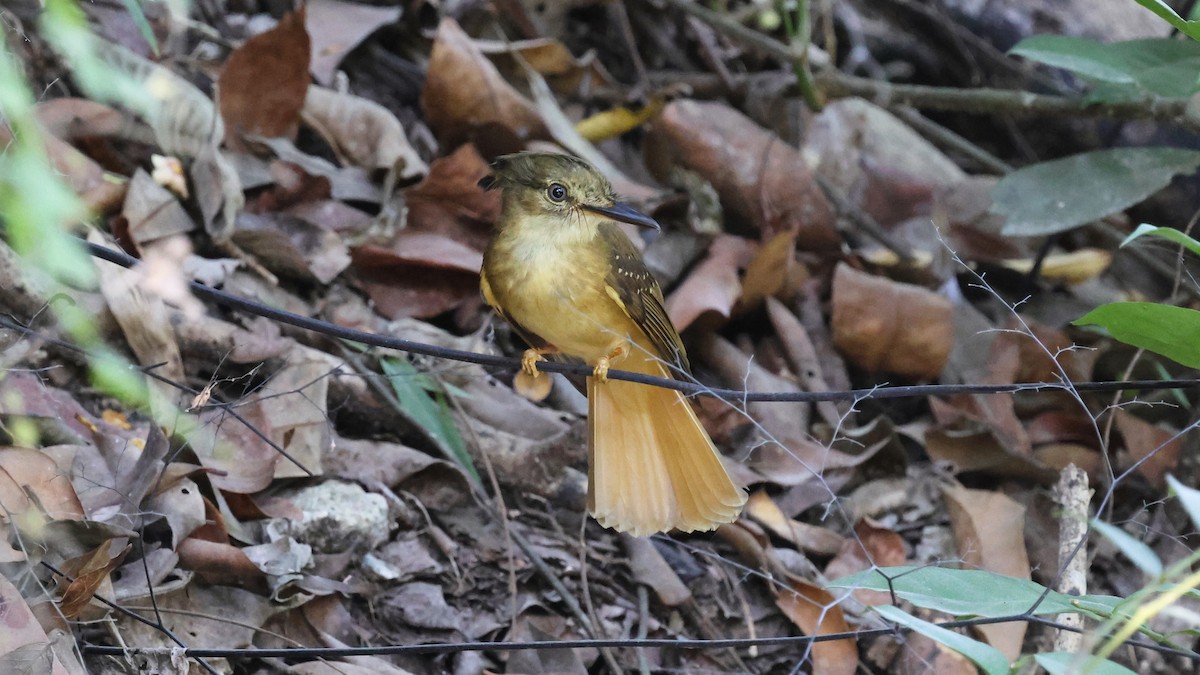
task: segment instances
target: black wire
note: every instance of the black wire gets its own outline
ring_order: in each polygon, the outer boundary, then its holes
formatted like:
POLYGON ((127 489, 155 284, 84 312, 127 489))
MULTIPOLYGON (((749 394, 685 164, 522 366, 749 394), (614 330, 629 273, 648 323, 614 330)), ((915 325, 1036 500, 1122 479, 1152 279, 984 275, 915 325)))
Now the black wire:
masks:
MULTIPOLYGON (((955 395, 960 394, 997 394, 1071 389, 1082 392, 1103 392, 1127 390, 1170 389, 1200 389, 1200 379, 1144 380, 1113 382, 1052 383, 1048 382, 982 385, 938 385, 888 386, 824 392, 751 392, 733 389, 707 387, 701 384, 619 370, 609 370, 608 378, 673 389, 688 394, 711 396, 735 402, 812 402, 955 395)), ((520 359, 442 347, 405 339, 360 331, 278 309, 191 281, 190 288, 197 295, 236 309, 311 331, 372 346, 439 358, 472 363, 498 369, 514 369, 520 366, 520 359)), ((91 255, 127 268, 134 266, 138 260, 124 253, 81 240, 91 255)), ((593 368, 580 364, 545 361, 537 364, 540 371, 591 376, 593 368)))
MULTIPOLYGON (((699 639, 642 638, 521 641, 517 642, 491 641, 324 648, 231 648, 192 648, 185 651, 186 656, 217 658, 319 658, 326 659, 365 656, 428 654, 448 654, 472 651, 506 651, 593 648, 639 648, 716 649, 761 646, 791 646, 847 639, 858 639, 894 634, 904 629, 898 625, 882 628, 825 634, 746 638, 699 639)), ((1077 633, 1083 632, 1081 628, 1062 625, 1050 619, 1028 614, 998 617, 986 617, 939 622, 934 625, 945 629, 1015 622, 1028 622, 1077 633)), ((112 655, 161 652, 162 648, 143 648, 85 644, 81 649, 85 654, 112 655)), ((1200 661, 1200 653, 1139 640, 1127 640, 1132 646, 1200 661)))

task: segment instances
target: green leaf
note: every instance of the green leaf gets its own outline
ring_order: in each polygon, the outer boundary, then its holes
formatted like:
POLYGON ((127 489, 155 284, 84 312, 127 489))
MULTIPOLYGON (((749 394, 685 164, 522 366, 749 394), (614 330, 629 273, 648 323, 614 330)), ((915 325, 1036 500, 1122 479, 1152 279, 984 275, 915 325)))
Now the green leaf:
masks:
POLYGON ((1163 565, 1161 561, 1151 548, 1122 529, 1098 519, 1092 519, 1091 524, 1092 528, 1117 546, 1126 557, 1138 567, 1149 575, 1155 577, 1161 576, 1163 569, 1163 565))
POLYGON ((1157 227, 1147 224, 1141 224, 1134 232, 1127 236, 1120 245, 1123 247, 1142 236, 1155 236, 1182 245, 1195 254, 1200 255, 1200 242, 1190 237, 1179 230, 1168 227, 1157 227))
POLYGON ((829 582, 828 586, 852 589, 861 588, 894 593, 900 598, 920 607, 936 610, 960 617, 1003 617, 1020 615, 1032 607, 1046 593, 1034 614, 1081 613, 1102 618, 1122 599, 1108 596, 1070 596, 1052 591, 1030 580, 1006 576, 982 570, 968 570, 934 567, 902 567, 872 569, 829 582))
POLYGON ((1042 35, 1024 39, 1009 52, 1038 62, 1072 71, 1085 79, 1110 85, 1095 92, 1091 99, 1134 99, 1152 95, 1175 98, 1185 98, 1200 90, 1200 43, 1160 38, 1132 40, 1108 44, 1084 38, 1050 35, 1042 35))
POLYGON ((1200 21, 1185 20, 1162 0, 1136 0, 1139 4, 1148 9, 1194 40, 1200 40, 1200 21))
POLYGON ((434 399, 426 389, 436 389, 436 384, 428 375, 419 371, 404 358, 382 358, 380 364, 391 385, 402 409, 431 436, 436 439, 467 474, 479 485, 481 480, 466 449, 465 444, 454 422, 444 395, 439 391, 434 399))
POLYGON ((992 211, 1007 218, 1001 233, 1007 236, 1038 236, 1056 233, 1096 220, 1134 205, 1166 186, 1175 174, 1191 174, 1200 164, 1200 152, 1175 148, 1121 148, 1085 153, 1058 160, 1031 165, 1005 176, 994 189, 992 211))
POLYGON ((1074 673, 1086 672, 1092 675, 1135 675, 1133 671, 1112 661, 1102 660, 1088 655, 1069 652, 1049 652, 1033 655, 1034 660, 1051 675, 1070 675, 1074 673))
POLYGON ((1200 490, 1187 486, 1182 483, 1172 475, 1168 474, 1166 478, 1171 491, 1179 500, 1181 505, 1196 527, 1200 529, 1200 490))
POLYGON ((915 617, 894 606, 884 605, 875 608, 878 613, 886 619, 911 629, 963 655, 990 675, 1006 675, 1009 671, 1010 665, 1006 657, 996 648, 961 634, 915 617))
POLYGON ((1118 302, 1100 306, 1073 322, 1074 325, 1097 325, 1106 329, 1113 338, 1130 345, 1150 351, 1192 368, 1200 368, 1200 311, 1163 304, 1139 302, 1118 302))
POLYGON ((123 0, 126 9, 143 39, 146 41, 154 55, 159 55, 159 46, 156 38, 143 9, 137 0, 123 0))

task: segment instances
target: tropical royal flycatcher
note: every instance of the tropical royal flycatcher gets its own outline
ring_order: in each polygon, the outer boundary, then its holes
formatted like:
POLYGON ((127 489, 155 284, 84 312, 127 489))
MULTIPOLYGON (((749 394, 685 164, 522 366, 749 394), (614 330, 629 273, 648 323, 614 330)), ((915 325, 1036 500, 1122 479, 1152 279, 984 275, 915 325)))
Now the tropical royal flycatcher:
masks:
POLYGON ((485 299, 531 345, 522 357, 522 371, 537 377, 537 362, 552 354, 576 358, 594 367, 587 381, 589 405, 589 510, 601 525, 640 536, 676 529, 684 531, 710 530, 736 519, 747 498, 744 490, 735 484, 688 401, 680 391, 606 378, 610 367, 661 377, 689 374, 689 363, 679 336, 664 309, 662 291, 633 244, 614 221, 658 229, 657 222, 616 201, 610 182, 586 163, 569 156, 544 153, 522 153, 499 157, 480 186, 502 191, 502 209, 496 231, 484 255, 480 286, 485 299))

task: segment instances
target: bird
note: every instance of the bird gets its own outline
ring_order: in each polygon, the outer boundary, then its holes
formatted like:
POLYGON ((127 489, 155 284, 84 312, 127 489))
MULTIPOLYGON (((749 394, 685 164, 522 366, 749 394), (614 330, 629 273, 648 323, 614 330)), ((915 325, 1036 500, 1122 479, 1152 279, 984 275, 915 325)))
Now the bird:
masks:
POLYGON ((547 357, 578 359, 594 368, 586 381, 588 404, 588 511, 602 526, 639 537, 675 530, 684 532, 709 531, 737 519, 747 499, 745 490, 734 481, 687 398, 678 390, 608 378, 610 367, 663 378, 690 378, 690 366, 684 346, 665 309, 661 288, 618 222, 659 230, 659 223, 618 200, 609 181, 586 162, 565 154, 523 152, 497 157, 478 186, 501 193, 501 212, 483 257, 480 288, 485 301, 530 345, 521 358, 521 371, 529 376, 543 376, 536 366, 547 357))

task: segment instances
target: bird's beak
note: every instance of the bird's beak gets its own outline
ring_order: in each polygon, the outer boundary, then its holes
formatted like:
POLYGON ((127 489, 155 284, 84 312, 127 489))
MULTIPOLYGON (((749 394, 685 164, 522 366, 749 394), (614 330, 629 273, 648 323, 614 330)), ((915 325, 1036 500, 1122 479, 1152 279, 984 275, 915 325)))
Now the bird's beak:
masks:
POLYGON ((623 222, 637 226, 661 231, 660 225, 653 219, 643 214, 626 204, 619 202, 610 207, 605 207, 588 204, 580 204, 582 208, 618 221, 623 222))

